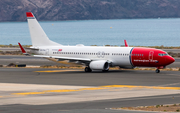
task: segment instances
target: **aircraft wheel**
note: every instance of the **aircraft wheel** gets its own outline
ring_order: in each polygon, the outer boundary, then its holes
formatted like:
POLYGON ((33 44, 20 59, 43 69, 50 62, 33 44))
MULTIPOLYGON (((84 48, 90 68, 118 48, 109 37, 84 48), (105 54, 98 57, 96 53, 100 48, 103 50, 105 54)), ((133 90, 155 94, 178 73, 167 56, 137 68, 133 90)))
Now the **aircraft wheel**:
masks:
POLYGON ((110 69, 106 70, 102 70, 102 72, 108 72, 109 70, 110 69))
POLYGON ((160 73, 160 70, 158 69, 157 68, 155 72, 157 73, 160 73))
POLYGON ((92 70, 88 67, 86 67, 85 70, 85 72, 91 72, 92 70))

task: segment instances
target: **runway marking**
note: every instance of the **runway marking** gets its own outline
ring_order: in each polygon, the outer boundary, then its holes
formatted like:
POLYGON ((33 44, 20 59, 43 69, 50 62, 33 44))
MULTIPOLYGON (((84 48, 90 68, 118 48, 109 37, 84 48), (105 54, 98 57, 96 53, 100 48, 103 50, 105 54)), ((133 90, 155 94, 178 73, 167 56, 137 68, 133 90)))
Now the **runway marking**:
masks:
POLYGON ((80 91, 91 90, 97 90, 108 89, 110 88, 97 87, 95 88, 87 88, 73 89, 69 89, 55 90, 47 90, 40 92, 31 92, 17 93, 11 93, 14 95, 32 95, 39 94, 52 93, 54 92, 55 93, 70 92, 80 91))
POLYGON ((166 87, 152 86, 139 86, 125 85, 109 85, 105 86, 99 86, 102 87, 113 88, 117 87, 116 88, 120 87, 118 88, 137 88, 150 89, 162 89, 175 90, 180 90, 180 87, 166 87))
POLYGON ((180 83, 171 83, 173 84, 169 84, 159 85, 162 87, 169 86, 176 85, 180 84, 180 83))
POLYGON ((33 71, 36 72, 62 72, 75 71, 82 71, 80 70, 47 70, 45 71, 33 71))
POLYGON ((8 98, 17 97, 17 95, 10 95, 6 96, 0 96, 0 98, 8 98))
POLYGON ((53 93, 57 93, 70 92, 83 91, 87 90, 85 91, 90 90, 98 90, 109 89, 122 88, 137 89, 159 89, 174 90, 180 90, 180 87, 167 87, 151 86, 141 86, 125 85, 106 85, 108 86, 103 86, 88 88, 73 89, 69 89, 55 90, 46 90, 38 92, 28 92, 16 93, 12 93, 12 95, 25 95, 23 96, 28 95, 33 95, 42 94, 53 93))

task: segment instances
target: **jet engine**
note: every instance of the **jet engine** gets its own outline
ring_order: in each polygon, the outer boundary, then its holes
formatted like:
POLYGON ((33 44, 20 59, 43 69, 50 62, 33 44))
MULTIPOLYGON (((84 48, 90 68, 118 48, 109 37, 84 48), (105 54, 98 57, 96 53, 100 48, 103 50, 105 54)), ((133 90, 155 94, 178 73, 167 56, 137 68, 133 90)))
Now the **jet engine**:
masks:
POLYGON ((89 67, 93 70, 109 70, 109 66, 108 62, 104 60, 99 60, 101 61, 94 61, 90 62, 89 67))

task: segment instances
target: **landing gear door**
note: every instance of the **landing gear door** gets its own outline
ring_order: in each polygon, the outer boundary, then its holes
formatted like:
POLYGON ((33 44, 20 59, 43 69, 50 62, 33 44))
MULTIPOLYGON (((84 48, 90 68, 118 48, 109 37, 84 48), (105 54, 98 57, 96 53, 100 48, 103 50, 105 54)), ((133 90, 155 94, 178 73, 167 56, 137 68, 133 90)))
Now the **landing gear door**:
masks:
POLYGON ((46 49, 46 55, 49 56, 49 49, 46 49))
POLYGON ((150 51, 149 54, 149 64, 151 65, 153 62, 153 57, 154 51, 150 51))

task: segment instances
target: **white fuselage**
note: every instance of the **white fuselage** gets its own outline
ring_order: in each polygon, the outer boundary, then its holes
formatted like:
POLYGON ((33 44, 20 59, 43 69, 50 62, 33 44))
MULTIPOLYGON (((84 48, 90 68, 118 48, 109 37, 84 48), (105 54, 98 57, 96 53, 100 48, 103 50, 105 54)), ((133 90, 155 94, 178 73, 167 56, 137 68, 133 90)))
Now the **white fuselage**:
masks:
POLYGON ((47 47, 41 46, 43 47, 39 47, 39 51, 36 51, 36 54, 50 56, 68 57, 75 58, 87 58, 93 60, 91 61, 98 60, 106 60, 113 63, 111 64, 114 66, 127 67, 132 66, 130 62, 130 53, 132 49, 132 47, 115 47, 95 46, 50 46, 52 47, 45 46, 47 47))

